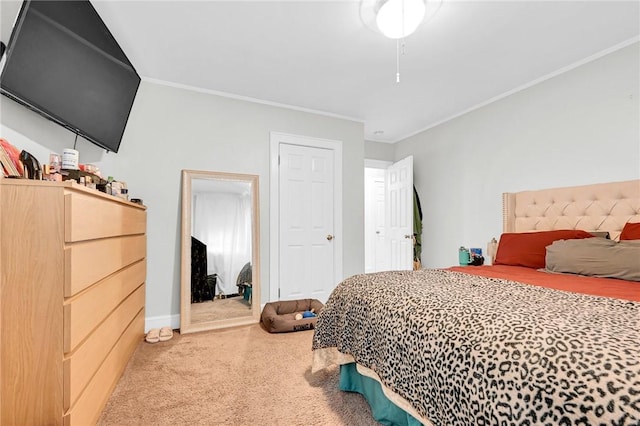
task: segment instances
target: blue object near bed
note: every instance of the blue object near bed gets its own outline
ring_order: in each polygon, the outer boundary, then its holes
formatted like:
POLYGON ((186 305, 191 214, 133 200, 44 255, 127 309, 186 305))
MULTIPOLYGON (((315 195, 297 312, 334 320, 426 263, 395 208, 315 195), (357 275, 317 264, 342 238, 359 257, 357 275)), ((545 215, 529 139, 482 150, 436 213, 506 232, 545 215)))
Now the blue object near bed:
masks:
POLYGON ((339 388, 343 391, 360 393, 364 396, 372 410, 372 415, 376 421, 384 425, 395 426, 422 426, 422 423, 408 413, 397 406, 384 395, 381 385, 376 380, 358 373, 355 363, 345 364, 340 366, 340 379, 339 388))

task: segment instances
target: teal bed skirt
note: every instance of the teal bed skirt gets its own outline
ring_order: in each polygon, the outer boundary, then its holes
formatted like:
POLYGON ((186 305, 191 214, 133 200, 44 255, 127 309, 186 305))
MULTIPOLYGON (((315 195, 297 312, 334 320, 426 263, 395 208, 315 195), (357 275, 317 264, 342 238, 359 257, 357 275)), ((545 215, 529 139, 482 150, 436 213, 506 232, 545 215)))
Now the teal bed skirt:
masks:
POLYGON ((393 403, 384 395, 381 385, 376 380, 358 373, 355 363, 345 364, 340 366, 340 380, 339 384, 340 390, 350 392, 356 392, 363 395, 371 408, 374 419, 383 425, 394 426, 422 426, 422 423, 393 403))

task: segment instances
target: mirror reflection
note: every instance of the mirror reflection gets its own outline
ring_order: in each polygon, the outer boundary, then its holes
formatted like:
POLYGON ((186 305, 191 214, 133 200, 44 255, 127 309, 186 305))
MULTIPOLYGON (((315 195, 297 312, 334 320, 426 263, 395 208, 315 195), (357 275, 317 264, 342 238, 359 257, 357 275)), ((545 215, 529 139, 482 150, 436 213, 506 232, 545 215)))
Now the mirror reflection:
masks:
POLYGON ((259 286, 255 278, 259 276, 257 270, 257 176, 210 172, 185 171, 183 173, 183 231, 181 332, 196 331, 255 322, 259 315, 259 286))

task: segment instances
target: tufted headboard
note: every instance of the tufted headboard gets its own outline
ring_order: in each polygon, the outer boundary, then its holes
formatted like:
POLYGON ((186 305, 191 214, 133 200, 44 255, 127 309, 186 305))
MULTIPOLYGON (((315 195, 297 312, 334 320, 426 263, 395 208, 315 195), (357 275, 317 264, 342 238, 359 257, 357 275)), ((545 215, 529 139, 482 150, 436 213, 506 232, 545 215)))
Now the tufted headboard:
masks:
POLYGON ((618 239, 625 222, 640 222, 640 179, 630 181, 618 182, 510 193, 503 193, 503 232, 521 232, 566 229, 581 229, 587 231, 608 231, 612 239, 618 239))

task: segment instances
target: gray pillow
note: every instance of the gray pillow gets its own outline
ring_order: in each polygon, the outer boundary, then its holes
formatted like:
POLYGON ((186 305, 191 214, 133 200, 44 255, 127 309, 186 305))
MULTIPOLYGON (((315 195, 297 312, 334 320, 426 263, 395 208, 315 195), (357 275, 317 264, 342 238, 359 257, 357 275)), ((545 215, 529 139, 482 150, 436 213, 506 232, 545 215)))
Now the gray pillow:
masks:
POLYGON ((640 240, 627 240, 619 242, 602 238, 589 238, 585 239, 558 240, 546 247, 546 270, 553 272, 571 273, 589 276, 615 278, 633 281, 640 281, 640 240))

